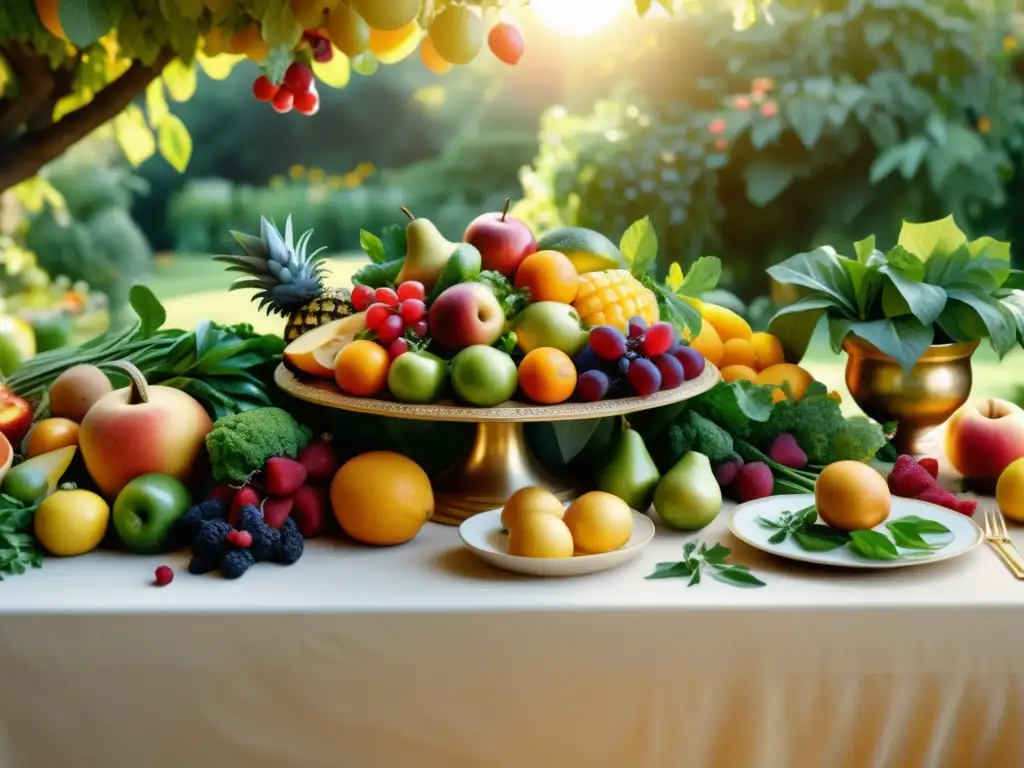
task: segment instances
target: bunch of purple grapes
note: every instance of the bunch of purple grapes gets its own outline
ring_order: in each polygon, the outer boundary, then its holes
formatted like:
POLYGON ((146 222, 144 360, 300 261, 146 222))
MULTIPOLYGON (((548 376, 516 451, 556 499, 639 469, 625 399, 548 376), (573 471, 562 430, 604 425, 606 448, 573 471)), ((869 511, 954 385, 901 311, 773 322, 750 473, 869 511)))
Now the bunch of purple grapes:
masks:
POLYGON ((606 325, 595 327, 590 331, 588 344, 574 362, 579 373, 575 393, 580 400, 593 402, 612 397, 632 394, 646 396, 662 390, 674 389, 684 382, 700 375, 705 368, 705 359, 699 352, 680 342, 674 326, 666 322, 657 322, 648 327, 643 318, 635 317, 628 322, 628 335, 613 326, 606 325))

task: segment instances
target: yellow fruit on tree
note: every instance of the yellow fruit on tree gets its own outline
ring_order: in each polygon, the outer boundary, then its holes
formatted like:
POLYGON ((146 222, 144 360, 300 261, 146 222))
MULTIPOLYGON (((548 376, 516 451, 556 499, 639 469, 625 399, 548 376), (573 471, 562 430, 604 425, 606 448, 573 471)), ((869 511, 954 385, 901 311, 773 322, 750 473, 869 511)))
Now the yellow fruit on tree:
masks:
POLYGON ((372 28, 380 30, 398 30, 417 18, 421 9, 421 0, 349 0, 349 4, 363 17, 372 28))
POLYGON ((997 505, 1004 515, 1011 520, 1020 523, 1024 523, 1024 459, 1017 459, 1008 465, 999 476, 996 486, 995 493, 997 505))
POLYGON ((333 45, 348 57, 353 58, 367 51, 370 47, 371 29, 367 22, 349 5, 343 2, 329 13, 327 24, 328 34, 333 45))
MULTIPOLYGON (((709 322, 702 322, 701 329, 696 338, 689 341, 689 346, 703 355, 707 362, 715 366, 720 367, 724 351, 723 343, 714 327, 709 322)), ((689 338, 688 332, 685 338, 689 338)))
POLYGON ((234 35, 231 41, 231 48, 232 52, 246 56, 255 63, 260 63, 265 60, 269 53, 269 44, 263 39, 260 26, 256 23, 252 23, 234 35))
POLYGON ((456 65, 469 64, 478 54, 483 46, 485 35, 483 21, 477 13, 467 7, 459 5, 448 5, 431 23, 429 33, 435 48, 442 59, 456 65))
POLYGON ((772 393, 773 402, 780 402, 788 397, 783 387, 784 383, 793 399, 798 400, 804 396, 807 388, 814 380, 812 375, 806 370, 795 364, 782 363, 772 366, 759 372, 757 376, 757 383, 765 385, 772 385, 776 387, 772 393))
POLYGON ((212 27, 203 39, 203 51, 208 57, 213 57, 232 52, 232 41, 229 37, 225 35, 224 30, 218 27, 212 27))
POLYGON ((640 315, 649 325, 659 321, 659 310, 654 294, 625 269, 617 269, 583 273, 579 275, 578 290, 573 306, 579 315, 584 326, 591 327, 608 324, 626 333, 629 318, 640 315))
POLYGON ((323 25, 329 4, 323 0, 291 0, 291 5, 293 13, 296 19, 303 28, 310 29, 316 29, 323 25))
POLYGON ((425 67, 430 71, 436 74, 446 74, 455 66, 440 57, 428 35, 423 38, 420 46, 421 60, 425 67))
POLYGON ((421 34, 421 29, 415 20, 397 30, 387 30, 371 29, 369 45, 370 49, 382 64, 392 64, 402 60, 407 57, 417 49, 421 34))
POLYGON ((336 519, 347 534, 359 542, 375 545, 394 545, 404 543, 414 538, 434 512, 434 499, 429 477, 414 461, 400 454, 387 451, 373 451, 356 456, 345 463, 334 476, 330 490, 331 503, 336 519))
POLYGON ((700 308, 700 312, 704 321, 712 325, 724 343, 736 338, 749 341, 752 336, 752 330, 746 320, 735 312, 725 307, 709 303, 703 302, 700 308))
POLYGON ((757 332, 752 334, 750 341, 755 353, 755 369, 760 370, 785 362, 784 351, 780 340, 772 334, 764 332, 757 332))

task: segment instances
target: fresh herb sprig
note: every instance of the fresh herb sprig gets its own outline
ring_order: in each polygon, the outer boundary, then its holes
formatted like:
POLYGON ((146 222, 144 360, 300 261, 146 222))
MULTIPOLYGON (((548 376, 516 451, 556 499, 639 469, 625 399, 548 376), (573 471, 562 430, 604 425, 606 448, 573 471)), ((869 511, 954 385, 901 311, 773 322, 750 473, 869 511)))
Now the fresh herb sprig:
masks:
POLYGON ((35 537, 31 532, 38 503, 26 504, 7 494, 0 494, 0 582, 6 576, 23 574, 30 568, 37 568, 42 566, 42 552, 35 537))
POLYGON ((683 559, 675 562, 662 562, 657 564, 654 571, 645 579, 689 578, 687 586, 694 586, 700 583, 702 572, 708 572, 711 577, 724 583, 743 588, 759 588, 767 585, 752 574, 747 566, 727 562, 728 557, 732 554, 732 550, 718 543, 709 548, 705 543, 689 542, 683 546, 683 559))

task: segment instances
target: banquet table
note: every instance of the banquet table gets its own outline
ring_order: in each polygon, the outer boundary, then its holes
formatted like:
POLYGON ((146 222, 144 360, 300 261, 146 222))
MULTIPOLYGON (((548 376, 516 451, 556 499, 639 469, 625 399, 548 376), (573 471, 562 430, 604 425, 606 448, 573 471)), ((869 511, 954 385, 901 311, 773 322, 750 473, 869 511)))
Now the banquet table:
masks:
POLYGON ((637 560, 613 571, 572 579, 535 579, 492 569, 460 545, 457 529, 429 523, 413 543, 379 550, 336 541, 315 541, 295 566, 258 565, 238 581, 188 575, 185 554, 144 557, 108 552, 45 562, 43 569, 0 583, 0 766, 7 768, 161 768, 165 766, 520 767, 725 767, 1024 766, 1024 588, 984 545, 955 560, 882 572, 829 570, 774 558, 745 546, 727 532, 727 510, 702 532, 687 535, 662 528, 637 560), (768 586, 745 590, 708 579, 691 588, 682 579, 644 580, 657 562, 679 559, 684 541, 722 542, 768 586), (165 588, 152 587, 152 573, 161 562, 174 566, 178 576, 165 588))

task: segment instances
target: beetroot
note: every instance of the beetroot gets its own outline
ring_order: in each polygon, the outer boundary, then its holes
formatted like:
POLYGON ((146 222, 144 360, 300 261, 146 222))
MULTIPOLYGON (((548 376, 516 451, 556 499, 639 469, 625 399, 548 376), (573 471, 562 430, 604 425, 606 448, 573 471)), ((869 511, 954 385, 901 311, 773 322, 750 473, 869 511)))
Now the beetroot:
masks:
POLYGON ((798 444, 793 434, 783 432, 776 436, 767 453, 770 459, 783 466, 794 469, 802 469, 807 465, 808 461, 806 454, 798 444))
POLYGON ((738 456, 731 456, 715 466, 713 471, 720 488, 727 488, 733 483, 744 465, 742 458, 738 456))
POLYGON ((303 537, 308 539, 320 535, 325 528, 327 515, 330 505, 328 492, 326 488, 308 485, 304 485, 297 490, 293 498, 294 502, 291 515, 303 537))
POLYGON ((340 465, 335 454, 332 444, 324 440, 313 440, 298 455, 298 462, 307 470, 307 479, 313 481, 330 481, 340 465))
POLYGON ((283 498, 269 498, 265 500, 262 506, 264 521, 272 528, 276 530, 280 530, 289 516, 293 507, 293 500, 290 496, 283 498))
POLYGON ((277 497, 291 496, 305 483, 307 476, 307 469, 297 461, 284 457, 273 457, 267 460, 263 471, 265 488, 268 494, 277 497))
POLYGON ((228 514, 228 523, 232 526, 236 526, 239 521, 241 516, 241 512, 244 507, 251 506, 259 507, 262 499, 258 491, 254 488, 250 486, 245 486, 237 491, 232 499, 228 514))
POLYGON ((737 502, 747 502, 771 496, 774 488, 774 479, 770 468, 764 462, 752 462, 744 465, 729 489, 737 502))

